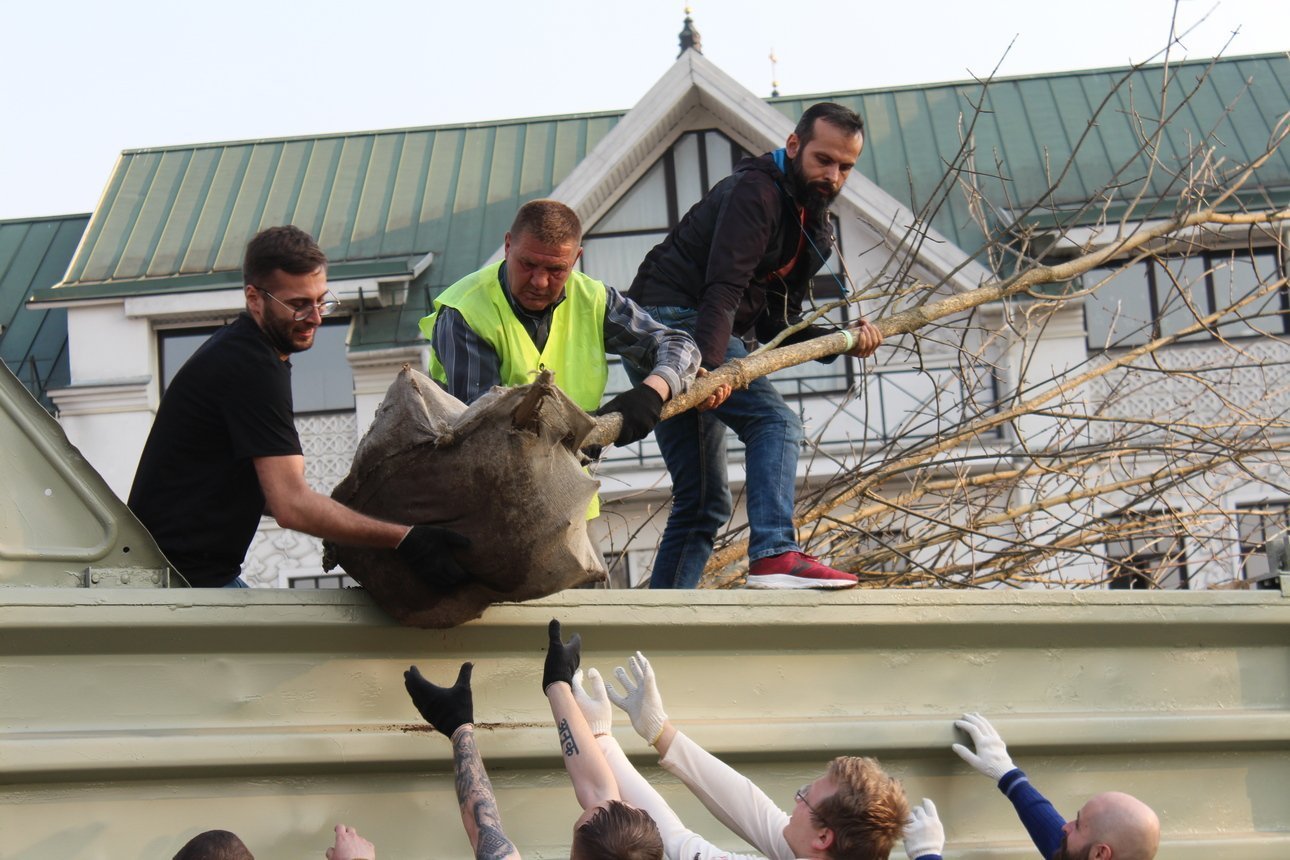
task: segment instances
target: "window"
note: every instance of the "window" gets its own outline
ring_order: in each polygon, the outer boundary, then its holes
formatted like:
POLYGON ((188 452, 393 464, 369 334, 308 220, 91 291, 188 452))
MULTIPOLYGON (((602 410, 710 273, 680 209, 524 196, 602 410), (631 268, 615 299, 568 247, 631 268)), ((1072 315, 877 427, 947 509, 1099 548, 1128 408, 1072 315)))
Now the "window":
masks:
POLYGON ((289 578, 288 583, 290 589, 338 589, 352 587, 358 587, 358 583, 347 575, 342 573, 334 575, 298 576, 289 578))
POLYGON ((1107 518, 1106 571, 1107 587, 1113 590, 1160 589, 1185 589, 1189 588, 1185 549, 1182 537, 1168 512, 1152 511, 1107 518))
POLYGON ((1278 538, 1285 539, 1290 528, 1290 500, 1279 500, 1237 506, 1236 521, 1240 545, 1240 566, 1242 578, 1248 581, 1265 579, 1271 572, 1267 552, 1267 544, 1270 539, 1278 538))
POLYGON ((719 131, 686 132, 584 236, 581 267, 598 279, 621 290, 628 289, 643 258, 716 183, 730 174, 736 162, 749 154, 719 131))
MULTIPOLYGON (((355 407, 352 372, 346 356, 346 341, 349 320, 343 319, 326 319, 316 333, 314 345, 311 349, 291 355, 294 414, 301 415, 315 413, 352 411, 355 407)), ((163 393, 185 361, 216 331, 218 327, 206 327, 198 329, 167 330, 159 333, 160 367, 163 393)))
POLYGON ((630 553, 626 551, 602 553, 603 561, 608 572, 608 583, 604 587, 619 589, 632 588, 632 558, 630 553))
MULTIPOLYGON (((1264 284, 1282 277, 1275 249, 1263 249, 1252 252, 1245 250, 1207 251, 1184 257, 1163 257, 1129 265, 1119 264, 1090 271, 1082 279, 1085 289, 1101 284, 1085 302, 1086 330, 1090 349, 1137 346, 1192 326, 1196 319, 1225 309, 1257 292, 1264 284)), ((1290 333, 1287 321, 1290 302, 1285 285, 1273 292, 1220 319, 1212 331, 1199 331, 1183 339, 1191 341, 1290 333)))

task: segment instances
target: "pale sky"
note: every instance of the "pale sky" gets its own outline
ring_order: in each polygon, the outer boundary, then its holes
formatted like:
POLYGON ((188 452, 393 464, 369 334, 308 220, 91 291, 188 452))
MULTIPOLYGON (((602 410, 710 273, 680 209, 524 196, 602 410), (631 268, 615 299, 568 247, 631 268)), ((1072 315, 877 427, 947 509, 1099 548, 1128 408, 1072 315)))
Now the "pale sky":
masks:
MULTIPOLYGON (((92 211, 121 150, 179 144, 416 126, 630 108, 674 62, 685 4, 671 0, 367 0, 363 2, 259 0, 179 3, 174 0, 48 0, 6 4, 1 65, 4 128, 0 134, 0 219, 92 211)), ((866 2, 862 0, 694 0, 693 15, 707 57, 754 93, 770 94, 772 48, 777 55, 779 90, 787 95, 957 80, 991 73, 1014 75, 1120 65, 1151 59, 1168 45, 1173 0, 1081 0, 1069 3, 1017 0, 866 2)), ((1178 29, 1195 28, 1172 48, 1173 59, 1283 51, 1290 46, 1290 5, 1283 0, 1180 0, 1178 29)))

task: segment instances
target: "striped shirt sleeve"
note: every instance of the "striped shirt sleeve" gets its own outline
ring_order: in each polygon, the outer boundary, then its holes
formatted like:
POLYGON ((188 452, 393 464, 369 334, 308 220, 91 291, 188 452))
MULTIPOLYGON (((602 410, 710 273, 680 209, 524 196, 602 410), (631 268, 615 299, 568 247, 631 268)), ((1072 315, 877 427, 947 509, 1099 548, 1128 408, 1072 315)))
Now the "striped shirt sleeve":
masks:
POLYGON ((501 382, 499 357, 492 347, 471 328, 455 308, 444 306, 439 310, 432 334, 431 345, 445 370, 447 391, 463 403, 470 404, 501 382))
POLYGON ((700 354, 696 343, 690 335, 664 326, 653 319, 637 304, 611 287, 606 287, 607 295, 604 329, 604 339, 606 352, 620 356, 646 374, 657 374, 665 381, 674 397, 688 390, 700 363, 700 354))

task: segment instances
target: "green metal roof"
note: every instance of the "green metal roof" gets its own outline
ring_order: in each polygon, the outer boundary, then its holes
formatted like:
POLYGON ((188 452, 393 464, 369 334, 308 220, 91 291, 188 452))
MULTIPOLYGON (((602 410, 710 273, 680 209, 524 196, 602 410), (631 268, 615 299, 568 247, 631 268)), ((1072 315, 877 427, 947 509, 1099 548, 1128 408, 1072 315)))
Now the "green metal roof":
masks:
POLYGON ((406 273, 428 252, 435 252, 434 273, 469 271, 494 250, 519 205, 552 190, 619 119, 620 114, 589 114, 487 123, 124 151, 87 230, 85 243, 60 287, 60 297, 127 295, 238 285, 242 253, 249 238, 264 227, 291 222, 314 235, 327 254, 335 277, 406 273))
POLYGON ((50 388, 69 384, 66 311, 60 308, 43 309, 26 307, 26 302, 35 290, 49 287, 58 282, 70 262, 91 216, 84 214, 35 219, 0 221, 0 358, 47 410, 53 408, 46 392, 50 388))
MULTIPOLYGON (((1147 207, 1138 209, 1140 219, 1170 214, 1179 190, 1170 169, 1190 162, 1188 151, 1213 132, 1219 143, 1217 155, 1231 165, 1245 163, 1261 153, 1290 103, 1290 58, 1284 53, 1183 62, 1168 67, 1170 84, 1164 110, 1167 117, 1203 76, 1198 92, 1169 123, 1156 151, 1162 165, 1148 176, 1148 158, 1137 154, 1141 140, 1135 113, 1147 123, 1160 115, 1165 66, 1103 69, 997 79, 984 88, 979 82, 958 82, 869 91, 828 93, 770 99, 775 108, 794 121, 809 104, 829 99, 856 109, 866 121, 867 140, 857 169, 916 212, 928 202, 960 144, 962 131, 972 119, 974 102, 984 107, 972 132, 979 180, 987 200, 1008 205, 1013 214, 1041 201, 1045 207, 1024 220, 1041 227, 1070 226, 1095 222, 1101 212, 1076 212, 1104 186, 1121 183, 1109 214, 1118 217, 1127 201, 1144 189, 1147 207), (1114 91, 1086 140, 1075 149, 1098 105, 1114 91), (1048 187, 1074 153, 1073 167, 1047 198, 1048 187), (1003 179, 994 178, 997 158, 1003 165, 1003 179)), ((977 255, 985 235, 970 217, 964 193, 955 188, 932 225, 967 253, 977 255)), ((1283 148, 1258 173, 1257 187, 1281 206, 1290 198, 1290 148, 1283 148)), ((999 212, 992 221, 999 228, 1010 227, 1013 215, 999 212)))
MULTIPOLYGON (((64 283, 38 298, 76 298, 236 286, 244 242, 263 226, 293 222, 320 238, 336 279, 405 273, 429 251, 435 262, 413 284, 406 306, 359 313, 350 349, 371 349, 420 342, 416 325, 433 292, 473 270, 496 249, 519 204, 550 193, 623 116, 613 112, 462 125, 138 150, 123 152, 64 283)), ((1006 180, 982 180, 990 199, 1010 201, 1014 211, 1044 198, 1048 172, 1066 162, 1097 104, 1127 75, 1131 85, 1116 95, 1077 154, 1073 168, 1033 219, 1046 225, 1079 221, 1067 211, 1107 184, 1122 163, 1123 196, 1135 192, 1146 176, 1131 108, 1148 117, 1157 111, 1164 70, 1159 65, 1134 71, 1122 68, 1000 79, 990 84, 974 133, 978 169, 992 173, 997 155, 1006 165, 1006 180)), ((769 103, 793 120, 809 104, 826 98, 851 105, 865 117, 868 135, 859 170, 916 212, 925 203, 959 145, 960 120, 983 95, 980 83, 959 82, 773 99, 769 103)), ((1228 163, 1244 162, 1261 150, 1290 100, 1290 58, 1277 54, 1222 59, 1213 64, 1198 96, 1177 117, 1158 150, 1165 166, 1181 162, 1189 145, 1216 128, 1228 163)), ((969 254, 977 252, 984 234, 970 219, 962 192, 956 189, 932 225, 969 254)), ((1283 151, 1260 172, 1259 187, 1280 200, 1290 196, 1290 151, 1283 151)), ((1170 107, 1209 66, 1207 60, 1171 65, 1170 107)), ((1158 170, 1150 179, 1146 197, 1169 201, 1168 170, 1158 170)), ((1013 215, 999 212, 995 226, 1007 227, 1013 215)))

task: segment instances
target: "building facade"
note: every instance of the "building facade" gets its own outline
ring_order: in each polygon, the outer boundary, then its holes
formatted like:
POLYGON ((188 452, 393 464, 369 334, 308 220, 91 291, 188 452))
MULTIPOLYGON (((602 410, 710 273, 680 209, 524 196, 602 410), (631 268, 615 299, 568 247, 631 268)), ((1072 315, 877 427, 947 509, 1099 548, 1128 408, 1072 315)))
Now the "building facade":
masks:
MULTIPOLYGON (((837 254, 816 280, 816 304, 860 297, 828 318, 885 315, 976 289, 1027 268, 1114 246, 1128 234, 1170 216, 1196 185, 1179 179, 1215 126, 1225 147, 1202 165, 1255 159, 1283 110, 1290 61, 1280 55, 1002 80, 764 100, 753 95, 691 48, 629 112, 126 151, 58 284, 35 290, 33 309, 66 312, 68 381, 47 391, 68 436, 123 498, 167 380, 202 339, 243 307, 239 259, 247 239, 264 226, 292 222, 316 236, 331 260, 328 279, 344 307, 310 351, 293 358, 298 419, 311 485, 326 493, 345 475, 358 439, 401 365, 427 365, 416 324, 438 291, 501 254, 502 236, 522 202, 547 195, 572 205, 587 226, 583 269, 625 289, 643 255, 741 156, 780 147, 805 105, 830 99, 858 109, 868 124, 863 158, 834 208, 837 254), (1128 93, 1187 88, 1189 112, 1148 133, 1128 93)), ((864 370, 851 361, 788 368, 773 379, 804 417, 810 451, 799 466, 804 507, 834 484, 910 456, 916 464, 881 483, 883 499, 914 499, 878 517, 851 501, 805 535, 813 551, 850 557, 875 574, 973 570, 979 559, 1049 542, 1042 584, 1203 587, 1245 579, 1244 559, 1276 532, 1290 504, 1280 432, 1290 398, 1273 371, 1288 359, 1283 228, 1239 225, 1190 233, 1144 257, 1124 253, 1077 280, 945 317, 933 327, 892 340, 864 370), (1224 465, 1163 483, 1147 502, 1133 479, 1177 464, 1180 425, 1196 440, 1227 426, 1255 426, 1265 443, 1224 465), (1012 406, 1243 299, 1246 309, 1061 393, 1061 403, 992 423, 1012 406), (990 477, 1082 446, 1091 453, 992 496, 990 477), (1095 552, 1070 536, 1095 524, 1138 522, 1158 518, 1159 528, 1107 529, 1095 552), (1160 512, 1202 505, 1223 507, 1209 531, 1160 512), (1112 461, 1090 455, 1128 438, 1132 454, 1112 461), (975 421, 982 424, 943 454, 926 453, 975 421), (936 529, 958 517, 959 536, 946 543, 936 529), (1248 421, 1231 423, 1233 409, 1248 409, 1248 421)), ((644 582, 670 493, 653 440, 609 452, 598 470, 606 511, 594 527, 620 586, 644 582)), ((265 586, 339 585, 320 570, 318 541, 265 522, 246 562, 246 579, 265 586)), ((1284 207, 1290 187, 1290 159, 1277 152, 1246 191, 1248 208, 1284 207)), ((732 444, 730 470, 736 494, 742 482, 740 451, 732 444)), ((610 390, 627 384, 615 368, 610 390)))

